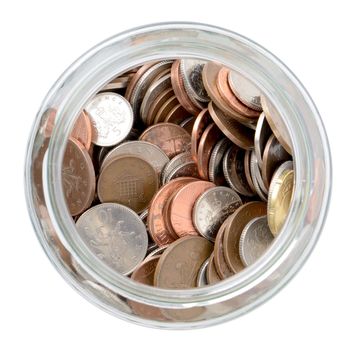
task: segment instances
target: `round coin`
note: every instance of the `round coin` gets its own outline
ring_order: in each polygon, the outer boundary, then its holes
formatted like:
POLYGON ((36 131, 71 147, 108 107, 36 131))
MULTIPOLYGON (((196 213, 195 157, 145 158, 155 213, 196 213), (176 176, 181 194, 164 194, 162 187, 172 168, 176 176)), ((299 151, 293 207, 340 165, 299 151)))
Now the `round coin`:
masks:
POLYGON ((80 237, 91 251, 103 262, 116 271, 123 274, 130 274, 144 258, 146 254, 148 243, 148 237, 145 226, 142 221, 136 213, 130 209, 122 205, 115 203, 105 203, 94 206, 82 214, 76 222, 76 227, 80 237))
POLYGON ((211 156, 209 162, 209 180, 217 185, 224 185, 226 182, 223 171, 223 159, 224 155, 227 150, 231 145, 230 141, 226 138, 223 138, 216 143, 212 151, 211 156))
POLYGON ((254 141, 255 151, 257 159, 257 162, 261 170, 262 166, 262 157, 264 152, 265 146, 272 132, 270 127, 267 121, 264 113, 261 113, 256 126, 254 141))
POLYGON ((178 166, 172 170, 166 178, 166 182, 168 182, 172 180, 173 179, 180 177, 193 177, 198 178, 198 169, 196 164, 194 161, 190 161, 185 163, 178 166))
POLYGON ((212 120, 209 114, 208 109, 203 109, 197 116, 194 123, 192 130, 191 137, 191 155, 195 162, 197 162, 197 155, 199 142, 202 135, 207 126, 211 124, 212 120))
POLYGON ((161 175, 162 181, 163 184, 167 183, 167 179, 170 175, 172 171, 176 168, 181 165, 189 162, 193 160, 192 159, 191 152, 184 152, 177 155, 170 160, 165 166, 163 170, 161 175))
POLYGON ((207 285, 207 278, 206 274, 209 261, 209 257, 208 260, 207 258, 203 264, 202 264, 197 276, 197 287, 202 287, 207 285))
POLYGON ((263 182, 260 169, 257 163, 256 154, 255 156, 255 151, 252 151, 250 155, 250 172, 255 191, 262 200, 266 202, 267 200, 268 191, 265 186, 263 182))
POLYGON ((214 253, 212 253, 209 259, 209 262, 208 262, 206 274, 207 284, 211 285, 221 281, 221 279, 218 274, 215 266, 214 259, 214 253))
POLYGON ((189 134, 192 134, 192 131, 194 123, 196 118, 192 116, 193 117, 189 117, 182 121, 179 125, 185 129, 189 134))
POLYGON ((71 137, 77 140, 88 150, 90 149, 92 138, 92 129, 91 122, 89 117, 85 111, 82 111, 78 117, 75 123, 71 132, 71 137))
POLYGON ((179 124, 187 118, 190 114, 181 104, 177 104, 171 109, 167 115, 164 120, 165 123, 170 123, 179 124))
POLYGON ((154 119, 158 114, 158 112, 160 109, 170 98, 175 97, 173 89, 170 87, 160 93, 150 104, 147 101, 147 107, 148 109, 147 116, 143 118, 147 125, 150 125, 154 123, 154 119))

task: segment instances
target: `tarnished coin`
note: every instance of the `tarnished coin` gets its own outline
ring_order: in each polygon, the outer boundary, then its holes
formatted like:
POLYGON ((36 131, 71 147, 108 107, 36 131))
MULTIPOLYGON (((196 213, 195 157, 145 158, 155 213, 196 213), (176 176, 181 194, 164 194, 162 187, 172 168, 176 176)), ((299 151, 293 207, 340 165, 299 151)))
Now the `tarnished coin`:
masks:
POLYGON ((191 152, 184 152, 177 155, 170 160, 165 166, 161 174, 162 181, 161 181, 164 185, 167 181, 167 179, 170 175, 172 171, 176 168, 181 165, 189 162, 193 160, 192 159, 191 152))
POLYGON ((260 99, 261 93, 258 87, 248 79, 238 72, 234 71, 230 71, 228 77, 229 83, 232 90, 235 95, 247 106, 257 111, 262 111, 262 108, 260 99))
POLYGON ((293 192, 294 172, 292 169, 293 168, 292 161, 289 161, 282 164, 275 172, 270 185, 269 195, 268 200, 267 217, 269 226, 272 233, 275 236, 280 232, 287 217, 292 196, 293 192))
POLYGON ((170 159, 176 155, 183 152, 190 150, 190 135, 181 127, 175 124, 167 123, 163 123, 161 124, 153 125, 145 130, 141 135, 139 139, 143 141, 146 141, 154 144, 161 148, 170 159))
POLYGON ((190 161, 185 163, 178 166, 172 170, 166 178, 167 183, 173 179, 180 177, 193 177, 198 178, 198 169, 196 164, 194 161, 190 161))
POLYGON ((144 141, 130 141, 119 145, 109 152, 106 156, 101 166, 103 168, 113 159, 118 156, 125 155, 136 155, 144 159, 153 166, 159 177, 162 171, 162 170, 169 161, 169 159, 165 153, 157 146, 151 143, 144 141))
POLYGON ((194 123, 196 118, 192 116, 193 117, 189 117, 182 121, 179 125, 183 128, 190 134, 192 134, 192 131, 194 123))
POLYGON ((92 143, 101 146, 113 146, 124 140, 131 130, 133 123, 133 114, 132 109, 128 101, 118 94, 111 92, 105 92, 95 95, 85 108, 90 118, 92 126, 92 143))
POLYGON ((271 179, 276 169, 283 163, 292 157, 289 155, 278 141, 274 135, 271 135, 269 139, 266 144, 263 155, 262 164, 261 171, 262 169, 262 178, 266 189, 268 189, 270 184, 271 179))
POLYGON ((115 203, 105 203, 94 206, 82 214, 76 222, 76 227, 79 235, 90 250, 107 265, 122 274, 128 274, 133 271, 136 267, 144 258, 146 254, 148 243, 148 236, 145 226, 142 221, 136 213, 130 209, 122 205, 115 203))
POLYGON ((223 239, 223 243, 224 255, 227 263, 230 269, 235 273, 240 272, 244 267, 240 258, 239 253, 239 243, 241 234, 245 226, 254 218, 266 215, 266 204, 262 202, 248 202, 237 209, 232 216, 225 229, 225 233, 223 239))
POLYGON ((151 200, 158 188, 159 183, 158 176, 153 167, 145 160, 137 156, 129 155, 122 155, 111 160, 102 170, 98 179, 97 190, 98 196, 101 202, 113 202, 123 204, 137 212, 142 212, 149 205, 151 200))
POLYGON ((181 238, 171 244, 163 253, 157 265, 154 278, 154 285, 161 288, 172 289, 183 289, 192 288, 197 286, 197 275, 204 261, 209 257, 212 252, 213 248, 212 244, 204 238, 200 237, 192 237, 191 236, 181 238))
POLYGON ((221 225, 238 207, 242 205, 242 201, 237 193, 228 187, 218 186, 209 189, 199 196, 195 204, 193 210, 193 223, 198 232, 207 239, 213 242, 221 225))
POLYGON ((223 138, 217 142, 214 147, 211 154, 209 162, 209 180, 217 185, 222 185, 226 183, 223 171, 223 159, 224 155, 227 150, 231 145, 230 141, 226 138, 223 138))
POLYGON ((185 185, 180 189, 176 193, 173 198, 170 205, 170 211, 169 215, 171 224, 174 231, 180 238, 187 235, 198 235, 192 221, 192 213, 194 205, 198 197, 204 192, 210 188, 215 187, 213 183, 205 181, 195 181, 185 185))
POLYGON ((197 155, 199 142, 202 135, 207 126, 211 124, 212 120, 209 114, 208 109, 203 109, 197 116, 194 123, 192 130, 191 137, 191 155, 195 162, 197 162, 197 155))
POLYGON ((147 115, 144 120, 145 120, 147 125, 152 125, 154 122, 156 117, 161 118, 158 116, 158 112, 167 101, 173 97, 175 97, 174 92, 172 88, 167 88, 167 89, 160 93, 148 107, 148 110, 147 115))
POLYGON ((209 257, 208 260, 207 258, 203 264, 202 264, 197 276, 197 287, 200 287, 207 286, 207 277, 206 272, 207 274, 207 269, 209 261, 209 257))
POLYGON ((257 158, 257 162, 261 170, 262 166, 262 159, 265 147, 266 144, 269 138, 272 133, 271 129, 267 121, 264 113, 261 113, 257 123, 254 140, 255 152, 257 158))
POLYGON ((218 274, 215 266, 214 259, 214 253, 212 253, 209 259, 209 261, 207 267, 206 274, 207 284, 211 285, 221 281, 221 279, 218 274))
POLYGON ((180 63, 180 71, 183 81, 186 90, 189 96, 203 103, 208 103, 210 99, 205 89, 202 79, 202 71, 206 61, 202 60, 194 59, 182 59, 180 63))
POLYGON ((197 179, 192 178, 177 178, 162 187, 154 196, 151 202, 148 215, 147 222, 148 228, 154 241, 159 246, 163 246, 170 243, 174 241, 177 237, 173 231, 168 230, 166 223, 163 218, 163 210, 167 202, 172 195, 179 189, 186 184, 197 179))
POLYGON ((258 260, 265 252, 272 243, 274 238, 268 226, 267 217, 263 216, 252 219, 244 228, 240 237, 239 246, 239 254, 242 262, 245 266, 249 266, 258 260))
POLYGON ((261 199, 266 202, 267 200, 268 191, 265 186, 263 182, 260 169, 257 163, 257 159, 255 153, 255 151, 252 151, 250 155, 250 171, 253 184, 256 192, 261 199))
POLYGON ((85 111, 82 111, 78 117, 78 118, 75 123, 71 132, 71 137, 77 140, 88 150, 90 149, 92 138, 92 128, 90 119, 88 115, 85 111))
POLYGON ((62 178, 63 190, 69 212, 73 216, 78 215, 90 206, 94 198, 95 192, 95 173, 91 159, 85 147, 77 140, 70 138, 67 143, 62 165, 62 178))
POLYGON ((248 150, 254 148, 254 132, 250 129, 232 118, 223 113, 217 106, 210 102, 208 108, 210 114, 213 120, 225 135, 228 138, 235 144, 244 149, 248 150))

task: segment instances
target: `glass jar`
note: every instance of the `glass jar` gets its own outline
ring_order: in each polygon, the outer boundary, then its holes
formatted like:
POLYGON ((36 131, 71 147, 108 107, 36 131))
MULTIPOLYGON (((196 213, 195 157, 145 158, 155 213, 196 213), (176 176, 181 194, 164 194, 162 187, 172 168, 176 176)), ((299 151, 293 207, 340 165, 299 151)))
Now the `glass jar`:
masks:
POLYGON ((117 35, 92 48, 69 67, 53 86, 43 102, 37 116, 30 136, 25 167, 26 197, 31 219, 39 240, 52 263, 63 277, 88 300, 114 315, 139 324, 164 328, 190 328, 207 326, 232 319, 254 308, 267 300, 285 285, 301 267, 315 246, 326 217, 331 192, 331 159, 326 134, 316 107, 304 87, 287 67, 268 51, 252 41, 230 31, 208 25, 191 23, 161 23, 137 28, 117 35), (282 231, 266 254, 254 264, 236 275, 215 285, 187 290, 168 290, 142 285, 112 270, 93 254, 75 233, 75 225, 67 209, 61 185, 61 166, 67 139, 76 117, 90 98, 115 76, 148 61, 176 58, 176 57, 197 58, 218 61, 230 68, 240 72, 255 83, 277 111, 288 130, 292 145, 295 168, 295 179, 294 192, 288 217, 282 231), (52 109, 56 110, 56 118, 51 117, 52 109))

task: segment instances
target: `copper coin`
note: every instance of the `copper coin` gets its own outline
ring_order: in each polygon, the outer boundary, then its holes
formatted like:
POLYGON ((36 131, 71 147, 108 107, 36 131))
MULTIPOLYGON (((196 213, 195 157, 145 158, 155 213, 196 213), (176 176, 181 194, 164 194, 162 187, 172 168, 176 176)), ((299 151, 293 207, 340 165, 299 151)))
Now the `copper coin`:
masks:
POLYGON ((95 191, 95 173, 91 159, 85 147, 78 141, 72 138, 69 138, 67 144, 62 165, 62 181, 64 194, 69 211, 72 216, 78 215, 88 208, 94 199, 95 191))
POLYGON ((195 120, 196 118, 192 116, 193 117, 188 117, 179 124, 182 127, 190 134, 192 134, 193 124, 194 126, 195 120))
POLYGON ((154 125, 146 129, 141 135, 139 139, 143 141, 151 142, 161 148, 166 154, 169 158, 173 158, 176 155, 185 151, 189 150, 190 146, 190 135, 184 129, 179 126, 175 124, 167 123, 160 124, 154 125))
POLYGON ((85 111, 82 111, 78 117, 78 118, 75 123, 71 132, 71 137, 74 138, 83 144, 86 149, 89 150, 91 145, 92 135, 92 129, 91 122, 89 117, 85 111))
POLYGON ((229 216, 223 223, 219 229, 217 234, 216 237, 214 247, 214 261, 216 270, 220 278, 223 279, 227 278, 233 275, 233 272, 229 267, 225 259, 225 254, 223 244, 223 240, 225 232, 227 225, 231 219, 232 216, 229 216))
POLYGON ((177 237, 174 232, 167 229, 166 223, 163 218, 163 210, 167 202, 173 193, 174 193, 183 186, 188 183, 196 180, 193 178, 178 178, 173 180, 161 188, 154 196, 151 202, 149 209, 147 220, 147 225, 150 233, 154 241, 158 246, 162 246, 168 244, 174 241, 177 237))
POLYGON ((187 184, 177 191, 172 200, 170 207, 170 221, 175 233, 180 237, 188 235, 199 235, 194 227, 192 220, 192 213, 194 205, 198 197, 209 188, 216 187, 213 183, 205 181, 196 181, 187 184))
POLYGON ((119 203, 124 205, 139 213, 143 211, 149 204, 159 185, 158 175, 152 165, 142 158, 134 155, 122 155, 111 160, 102 170, 99 177, 97 187, 98 197, 102 203, 108 202, 119 203))
POLYGON ((244 160, 244 170, 246 179, 249 186, 251 190, 255 193, 256 191, 252 178, 251 169, 251 164, 250 166, 251 161, 251 157, 252 151, 248 150, 249 151, 245 151, 244 160))
POLYGON ((179 165, 170 172, 166 179, 167 183, 173 179, 180 177, 193 177, 198 178, 198 169, 196 164, 194 161, 190 161, 179 165))
POLYGON ((221 130, 233 143, 246 150, 254 148, 254 132, 249 128, 240 123, 234 119, 229 117, 225 114, 211 101, 208 106, 209 113, 214 121, 221 130))
MULTIPOLYGON (((132 275, 131 279, 146 285, 153 286, 154 284, 154 276, 157 264, 159 260, 160 256, 155 256, 144 260, 135 270, 132 275)), ((134 301, 128 300, 128 302, 134 313, 137 315, 154 320, 164 320, 165 318, 162 314, 159 308, 134 301)))
POLYGON ((215 266, 214 259, 214 253, 212 253, 209 259, 208 266, 207 264, 207 269, 206 273, 207 283, 210 285, 214 284, 220 281, 221 281, 221 279, 218 274, 215 266))
POLYGON ((160 93, 151 103, 148 107, 148 113, 147 111, 146 121, 147 125, 149 125, 153 124, 155 116, 156 116, 159 110, 166 101, 170 98, 174 96, 174 92, 172 88, 168 88, 160 93))
POLYGON ((202 135, 199 143, 197 157, 197 161, 198 171, 201 178, 205 180, 209 180, 209 163, 211 154, 213 149, 215 145, 222 137, 222 133, 215 123, 211 123, 205 130, 202 135))
POLYGON ((175 95, 173 95, 165 101, 159 109, 156 114, 153 121, 154 124, 160 123, 164 122, 165 119, 173 107, 174 107, 179 103, 178 100, 175 95))
POLYGON ((230 70, 224 67, 219 70, 217 77, 217 87, 224 102, 228 104, 234 111, 248 117, 255 118, 259 117, 260 112, 254 110, 250 108, 240 101, 233 92, 229 84, 228 77, 230 70))
POLYGON ((282 146, 278 141, 274 135, 271 135, 266 144, 263 155, 262 164, 262 177, 264 185, 268 190, 273 175, 275 171, 280 165, 286 161, 291 159, 291 157, 282 146))
POLYGON ((228 265, 231 270, 235 273, 240 272, 244 267, 239 255, 239 243, 241 234, 245 226, 254 218, 266 215, 267 210, 266 203, 262 202, 248 202, 237 209, 234 214, 232 214, 231 218, 226 227, 225 232, 223 239, 223 246, 225 258, 228 265))
POLYGON ((172 108, 167 115, 164 121, 164 122, 168 122, 176 124, 179 124, 187 118, 190 114, 181 104, 178 104, 172 108))
POLYGON ((182 77, 180 73, 180 60, 175 60, 171 68, 171 82, 176 96, 180 104, 189 112, 193 115, 197 115, 202 108, 203 110, 203 106, 200 108, 194 105, 194 104, 189 97, 185 89, 182 77))
POLYGON ((199 142, 202 135, 207 126, 212 122, 212 120, 209 114, 208 109, 205 109, 200 112, 196 118, 192 129, 191 138, 191 155, 195 162, 197 162, 197 155, 199 142))
POLYGON ((179 239, 171 244, 163 253, 156 267, 154 279, 154 285, 161 288, 172 289, 183 289, 192 288, 197 286, 197 276, 202 264, 211 255, 214 246, 207 240, 201 237, 185 237, 179 239))

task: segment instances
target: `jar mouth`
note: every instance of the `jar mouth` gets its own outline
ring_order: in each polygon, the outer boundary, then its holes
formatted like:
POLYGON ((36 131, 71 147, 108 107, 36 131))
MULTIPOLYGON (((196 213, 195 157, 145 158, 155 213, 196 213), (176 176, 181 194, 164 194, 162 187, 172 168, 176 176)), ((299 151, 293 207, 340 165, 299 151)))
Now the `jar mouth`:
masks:
MULTIPOLYGON (((297 262, 283 274, 278 283, 257 302, 262 302, 279 289, 297 272, 311 252, 318 238, 326 216, 329 201, 331 184, 331 161, 327 138, 317 109, 304 87, 287 67, 268 51, 245 37, 221 28, 194 23, 177 22, 155 24, 134 29, 115 36, 98 45, 79 58, 59 79, 53 87, 43 103, 37 119, 42 115, 47 107, 55 105, 57 109, 56 123, 53 130, 44 164, 44 193, 50 217, 63 244, 76 260, 101 284, 127 298, 162 307, 177 308, 192 306, 201 306, 229 299, 241 294, 264 281, 280 266, 286 261, 296 246, 299 250, 297 262), (177 57, 191 57, 217 61, 241 73, 258 85, 265 95, 277 109, 288 129, 292 143, 295 171, 295 187, 288 217, 282 230, 271 247, 257 262, 236 275, 222 281, 215 285, 192 289, 170 290, 142 285, 110 269, 90 251, 75 233, 76 228, 67 209, 62 187, 55 184, 61 183, 61 166, 66 144, 62 142, 68 138, 76 116, 90 98, 113 77, 124 71, 148 61, 177 57), (305 246, 297 246, 305 233, 310 235, 305 246), (59 90, 67 96, 57 104, 56 95, 59 90)), ((31 192, 31 174, 26 170, 26 191, 31 192)), ((33 137, 28 147, 27 166, 30 161, 34 141, 33 137)), ((37 216, 30 200, 28 204, 32 217, 37 216)), ((33 197, 28 193, 27 199, 33 197)))

